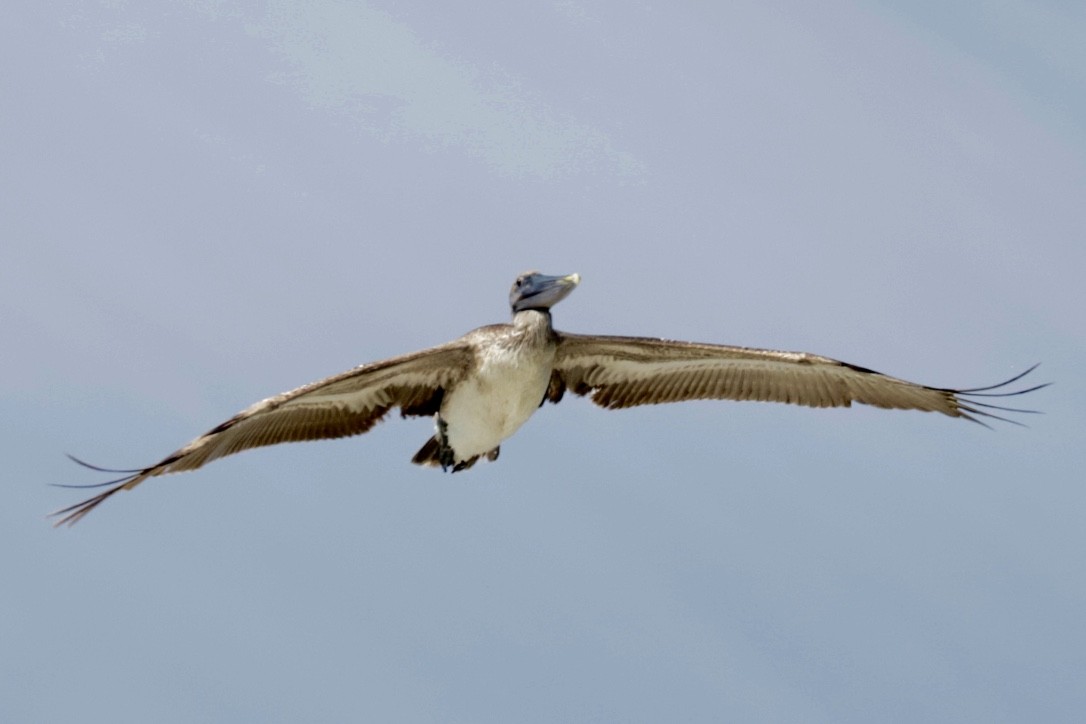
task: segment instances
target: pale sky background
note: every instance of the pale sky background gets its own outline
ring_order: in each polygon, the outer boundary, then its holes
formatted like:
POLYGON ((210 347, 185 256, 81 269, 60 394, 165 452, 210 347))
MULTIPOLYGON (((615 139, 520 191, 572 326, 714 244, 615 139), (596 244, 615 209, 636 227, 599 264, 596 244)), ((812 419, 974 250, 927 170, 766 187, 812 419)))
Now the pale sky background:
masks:
POLYGON ((1083 721, 1086 717, 1086 396, 1081 373, 1086 334, 1086 9, 1070 2, 487 3, 55 2, 10 4, 0 29, 0 414, 6 502, 0 509, 0 722, 592 721, 901 722, 1083 721), (64 458, 65 451, 111 467, 147 465, 258 399, 364 362, 422 348, 507 317, 507 290, 516 273, 526 269, 583 274, 583 285, 555 310, 555 326, 572 331, 646 335, 812 351, 940 387, 992 384, 1041 361, 1034 379, 1057 384, 1022 401, 1047 413, 993 431, 941 416, 862 409, 824 411, 745 403, 695 403, 607 413, 576 397, 545 408, 502 448, 501 460, 452 477, 408 464, 432 424, 393 419, 362 438, 253 451, 116 496, 72 530, 52 530, 43 515, 82 496, 47 484, 100 481, 64 458))

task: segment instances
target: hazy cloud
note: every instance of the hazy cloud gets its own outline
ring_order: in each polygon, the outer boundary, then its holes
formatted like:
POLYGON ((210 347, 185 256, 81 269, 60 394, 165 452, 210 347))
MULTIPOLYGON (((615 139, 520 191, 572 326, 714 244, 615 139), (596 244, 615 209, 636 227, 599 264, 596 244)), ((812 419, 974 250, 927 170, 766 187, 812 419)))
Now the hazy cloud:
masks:
POLYGON ((481 158, 497 170, 510 174, 550 177, 583 171, 608 172, 631 178, 641 172, 640 163, 629 154, 614 149, 606 134, 549 106, 500 69, 481 70, 468 63, 440 54, 406 24, 384 12, 359 3, 327 2, 316 5, 284 1, 269 4, 265 17, 249 27, 253 33, 270 40, 288 61, 292 71, 275 79, 295 84, 313 105, 343 112, 367 132, 384 140, 415 138, 435 148, 455 146, 481 158))

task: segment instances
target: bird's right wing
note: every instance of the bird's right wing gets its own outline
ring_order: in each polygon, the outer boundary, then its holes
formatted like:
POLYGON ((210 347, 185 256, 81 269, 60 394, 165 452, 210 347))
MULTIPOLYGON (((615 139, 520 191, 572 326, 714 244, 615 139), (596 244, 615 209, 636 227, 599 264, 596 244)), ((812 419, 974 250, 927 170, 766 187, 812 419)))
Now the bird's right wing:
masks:
POLYGON ((346 437, 367 432, 395 407, 400 408, 402 416, 432 415, 439 410, 444 390, 465 376, 473 363, 474 355, 466 341, 458 340, 441 346, 354 368, 345 372, 263 400, 242 411, 153 465, 134 470, 114 470, 93 466, 76 459, 82 465, 99 471, 127 473, 124 477, 94 486, 69 486, 88 487, 113 486, 96 496, 50 514, 58 517, 56 525, 75 523, 104 500, 122 489, 131 489, 148 478, 165 474, 193 470, 215 459, 247 449, 280 443, 346 437))

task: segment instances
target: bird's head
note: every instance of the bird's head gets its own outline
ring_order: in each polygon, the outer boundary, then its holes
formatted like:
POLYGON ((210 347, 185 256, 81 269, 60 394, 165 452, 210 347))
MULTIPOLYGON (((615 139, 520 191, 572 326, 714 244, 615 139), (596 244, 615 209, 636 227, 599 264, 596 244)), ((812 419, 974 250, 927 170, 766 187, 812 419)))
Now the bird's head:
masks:
POLYGON ((527 272, 518 276, 511 289, 509 297, 510 305, 514 314, 520 311, 531 309, 549 310, 552 306, 562 300, 576 287, 580 280, 580 275, 576 273, 564 276, 550 276, 535 272, 527 272))

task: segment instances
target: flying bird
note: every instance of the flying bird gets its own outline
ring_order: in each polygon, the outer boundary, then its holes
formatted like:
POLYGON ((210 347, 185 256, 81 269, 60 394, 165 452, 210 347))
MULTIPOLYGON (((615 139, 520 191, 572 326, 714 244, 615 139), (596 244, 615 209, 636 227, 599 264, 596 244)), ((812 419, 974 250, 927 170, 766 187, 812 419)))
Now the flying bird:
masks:
POLYGON ((125 475, 96 485, 63 487, 108 487, 104 492, 52 513, 57 525, 73 524, 118 491, 132 489, 149 478, 197 469, 213 460, 247 449, 281 443, 352 436, 367 432, 396 407, 402 417, 434 416, 435 432, 412 458, 413 463, 454 472, 469 469, 481 458, 497 460, 501 443, 515 433, 544 402, 559 403, 567 389, 607 409, 699 399, 772 401, 814 407, 848 407, 855 402, 882 408, 931 411, 984 424, 982 418, 1016 422, 995 413, 1031 413, 984 401, 1029 393, 1047 385, 1007 389, 1037 366, 995 385, 965 389, 928 387, 816 354, 635 337, 570 334, 553 329, 550 309, 579 285, 580 275, 550 276, 530 271, 517 277, 509 293, 512 323, 484 326, 446 344, 358 367, 255 403, 151 466, 128 470, 103 468, 71 458, 88 469, 125 475))

